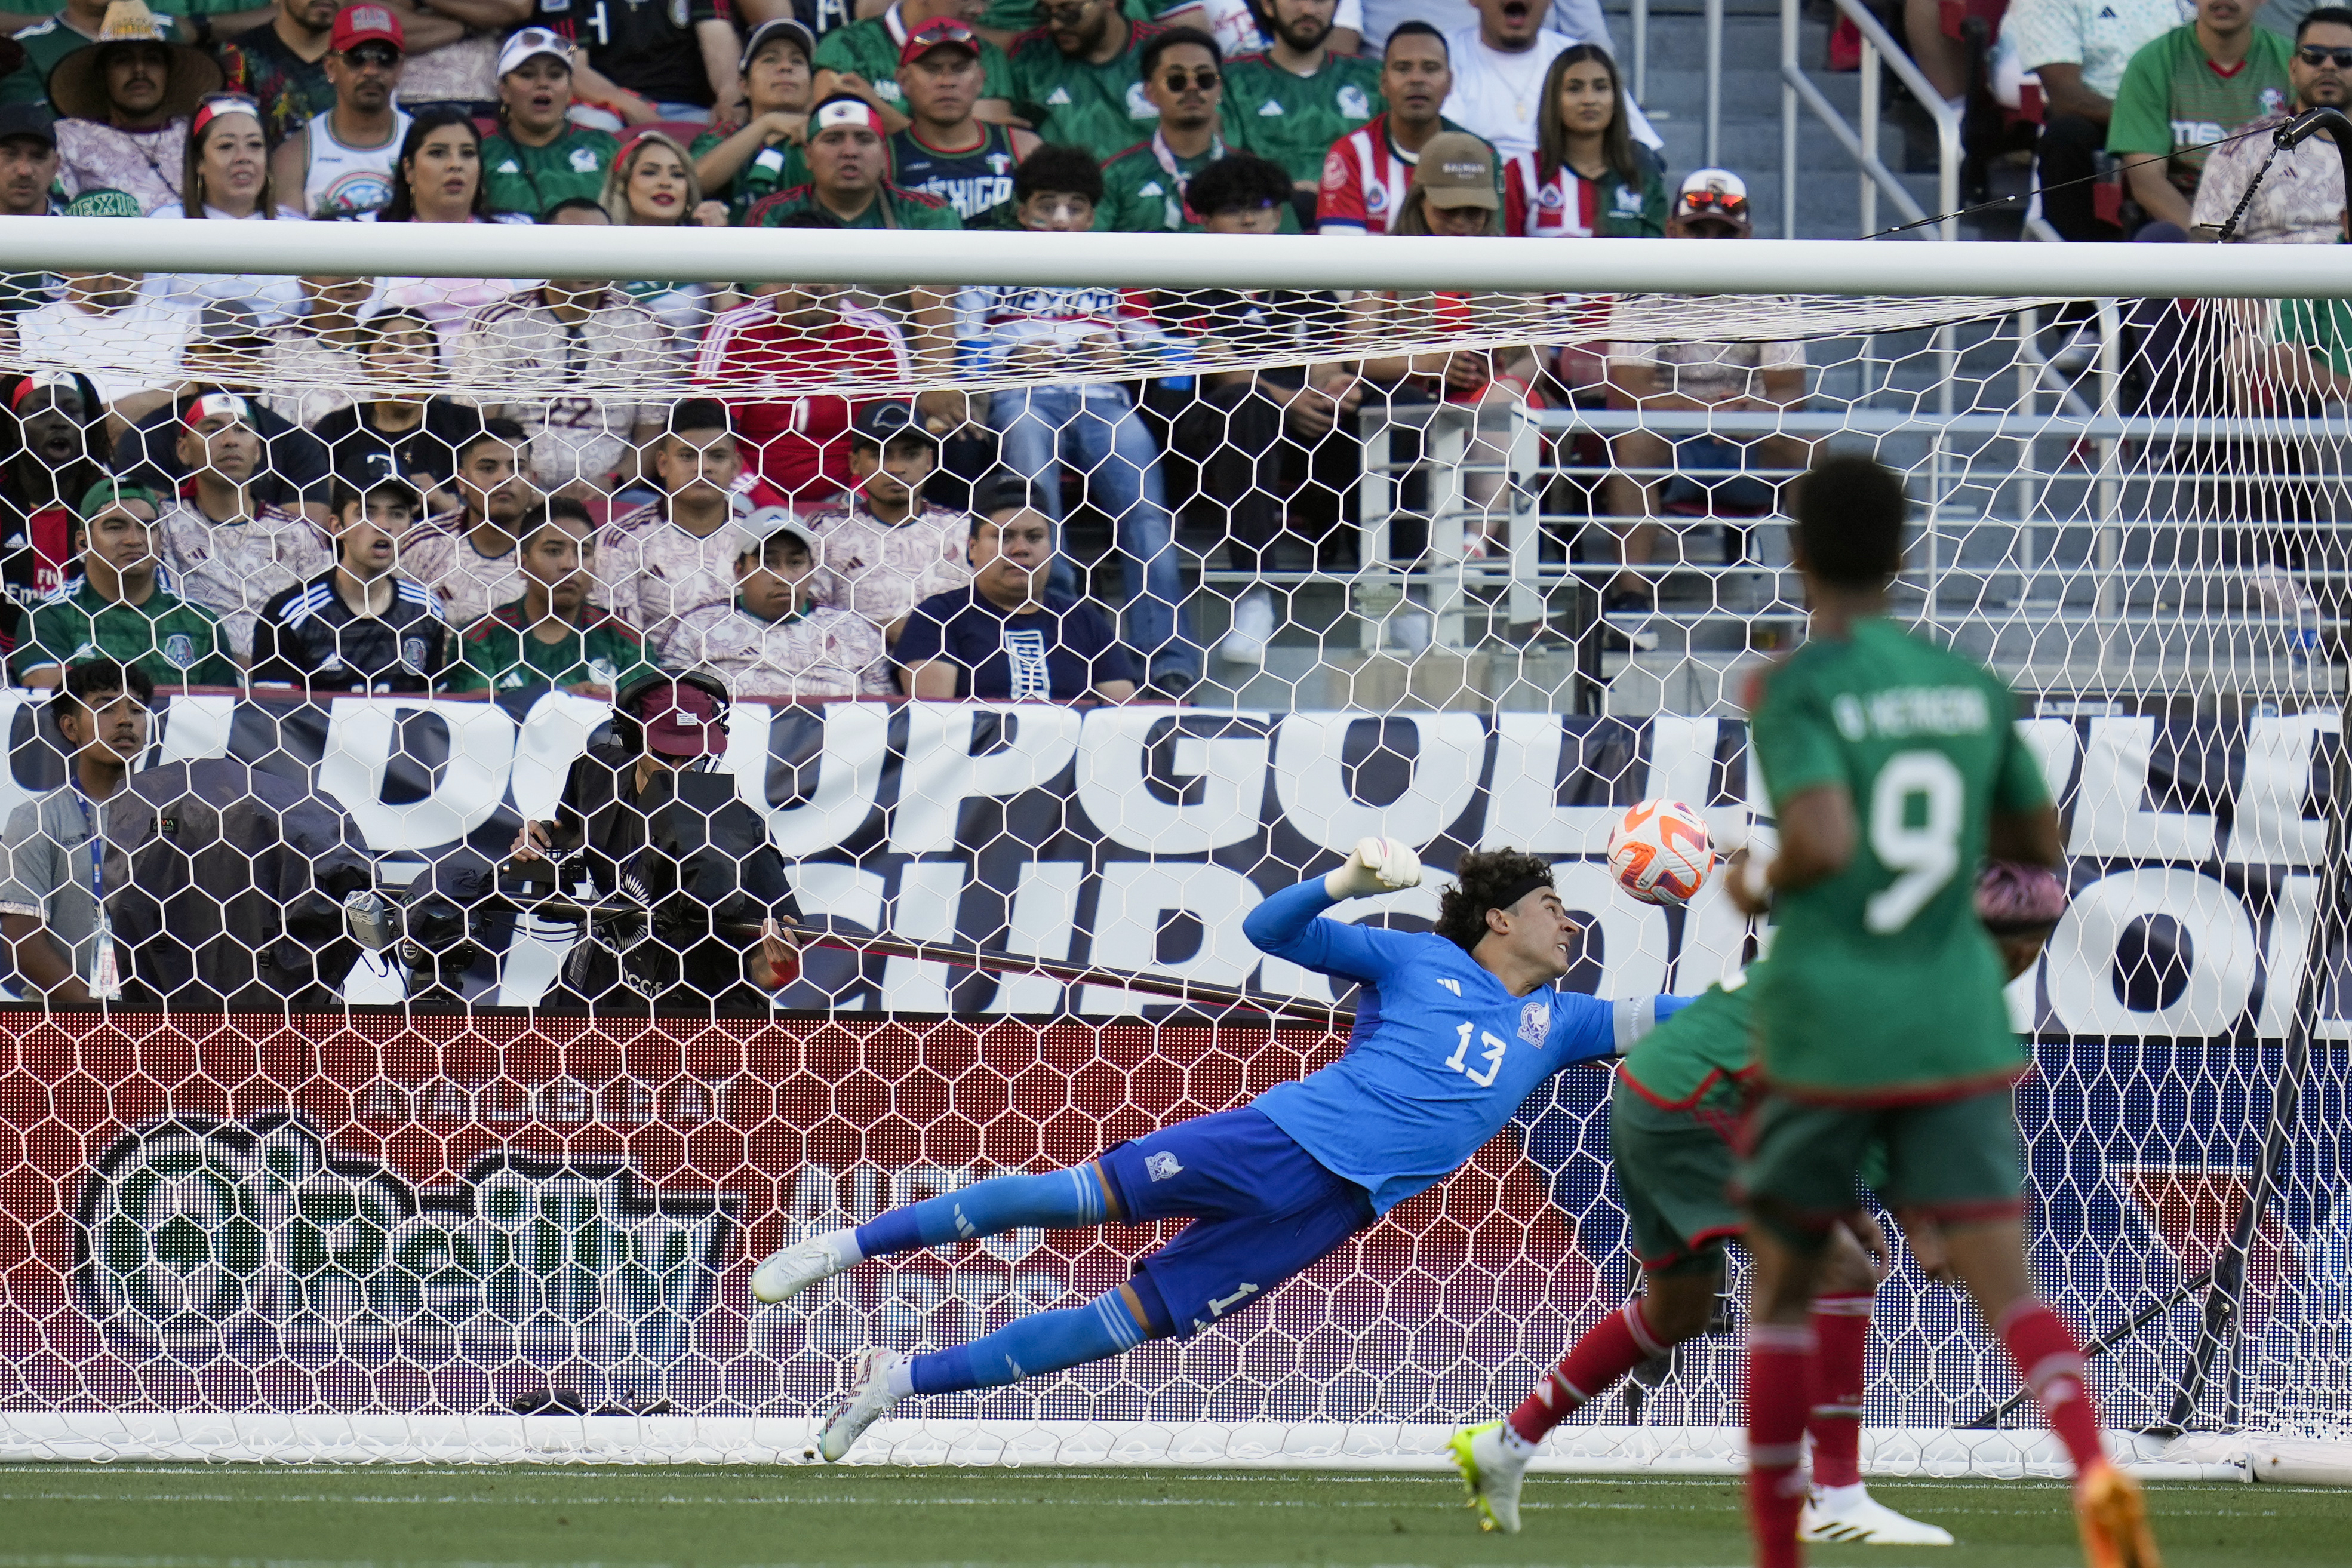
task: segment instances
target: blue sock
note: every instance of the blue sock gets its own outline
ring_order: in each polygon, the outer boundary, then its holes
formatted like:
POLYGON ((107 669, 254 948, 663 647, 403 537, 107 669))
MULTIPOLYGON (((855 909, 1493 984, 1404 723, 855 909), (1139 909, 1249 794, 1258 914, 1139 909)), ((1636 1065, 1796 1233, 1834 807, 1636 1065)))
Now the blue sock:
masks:
POLYGON ((882 1214, 855 1230, 860 1251, 866 1258, 1001 1233, 1023 1226, 1066 1228, 1106 1223, 1108 1207, 1101 1181, 1090 1165, 1041 1174, 1015 1174, 1001 1176, 882 1214))
POLYGON ((999 1386, 1121 1353, 1147 1338, 1120 1292, 1113 1289, 1083 1307, 1045 1311, 1022 1318, 969 1344, 916 1357, 909 1369, 915 1394, 927 1394, 999 1386))

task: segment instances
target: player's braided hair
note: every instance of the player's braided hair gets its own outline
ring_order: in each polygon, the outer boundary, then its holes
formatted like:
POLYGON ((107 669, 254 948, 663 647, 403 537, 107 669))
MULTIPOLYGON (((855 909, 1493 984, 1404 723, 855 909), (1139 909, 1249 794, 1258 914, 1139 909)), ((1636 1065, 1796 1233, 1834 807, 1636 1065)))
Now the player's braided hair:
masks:
POLYGON ((1454 884, 1441 891, 1436 932, 1469 952, 1488 933, 1485 916, 1489 909, 1508 909, 1538 886, 1551 887, 1554 876, 1550 863, 1543 858, 1508 848, 1465 853, 1458 862, 1454 884))

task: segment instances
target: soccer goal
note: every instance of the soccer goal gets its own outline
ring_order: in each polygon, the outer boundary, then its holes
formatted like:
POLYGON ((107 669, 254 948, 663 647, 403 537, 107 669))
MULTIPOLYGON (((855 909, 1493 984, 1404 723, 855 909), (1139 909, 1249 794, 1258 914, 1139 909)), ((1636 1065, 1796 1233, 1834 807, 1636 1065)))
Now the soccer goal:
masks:
MULTIPOLYGON (((1548 855, 1588 931, 1570 986, 1615 997, 1703 990, 1758 951, 1717 889, 1676 910, 1627 899, 1602 854, 1626 805, 1678 798, 1728 847, 1762 832, 1744 744, 1741 674, 1803 637, 1782 487, 1820 449, 1870 451, 1907 476, 1916 510, 1902 610, 2003 672, 2064 816, 2071 904, 2041 963, 2010 993, 2038 1070, 2018 1089, 2036 1280, 2085 1335, 2105 1417, 2150 1473, 2313 1479, 2352 1475, 2352 1013, 2344 999, 2352 276, 2326 248, 1381 239, 128 222, 0 221, 0 488, 15 621, 0 821, 37 825, 93 743, 42 690, 98 654, 146 669, 159 695, 101 819, 111 998, 67 1006, 21 963, 0 1018, 0 1456, 324 1461, 798 1461, 862 1346, 932 1349, 1116 1285, 1155 1232, 1016 1233, 843 1275, 784 1307, 754 1306, 750 1266, 785 1242, 1004 1170, 1045 1170, 1310 1070, 1344 1047, 1353 999, 1247 946, 1241 916, 1376 831, 1409 839, 1440 874, 1465 850, 1509 845, 1548 855), (612 691, 648 668, 707 671, 734 702, 661 884, 518 878, 509 858, 526 822, 559 820, 584 752, 645 743, 650 715, 612 725, 612 691), (996 561, 1027 513, 1105 642, 993 644, 961 666, 940 595, 967 591, 975 518, 996 561), (705 963, 790 899, 810 937, 789 984, 705 963)), ((1499 1415, 1638 1279, 1609 1161, 1605 1074, 1570 1068, 1465 1170, 1223 1325, 1045 1381, 905 1405, 859 1452, 896 1463, 1435 1467, 1455 1426, 1499 1415)), ((1880 1473, 2063 1474, 2063 1458, 1964 1299, 1903 1259, 1877 1297, 1864 1452, 1880 1473)), ((1713 1334, 1651 1364, 1558 1432, 1544 1462, 1564 1468, 1729 1470, 1739 1464, 1739 1268, 1713 1334)), ((60 928, 85 860, 0 896, 60 928)), ((1440 876, 1363 917, 1425 928, 1440 876)))

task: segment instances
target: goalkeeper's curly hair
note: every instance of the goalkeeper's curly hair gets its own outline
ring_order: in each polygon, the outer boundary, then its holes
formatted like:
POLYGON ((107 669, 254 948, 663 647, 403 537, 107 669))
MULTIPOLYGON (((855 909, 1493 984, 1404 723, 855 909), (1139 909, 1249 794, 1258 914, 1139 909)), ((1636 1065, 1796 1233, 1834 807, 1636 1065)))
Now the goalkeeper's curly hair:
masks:
POLYGON ((1530 882, 1551 886, 1553 872, 1549 860, 1507 847, 1490 851, 1473 851, 1460 857, 1454 884, 1442 890, 1435 931, 1469 952, 1488 933, 1485 915, 1489 909, 1507 908, 1532 889, 1530 882))

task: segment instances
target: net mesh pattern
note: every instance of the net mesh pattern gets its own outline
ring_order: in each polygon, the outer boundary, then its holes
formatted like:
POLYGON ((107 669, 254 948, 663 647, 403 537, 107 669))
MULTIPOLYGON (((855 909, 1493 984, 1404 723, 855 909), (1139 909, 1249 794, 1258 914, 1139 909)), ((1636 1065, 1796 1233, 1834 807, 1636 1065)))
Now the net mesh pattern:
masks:
MULTIPOLYGON (((1613 997, 1700 991, 1756 951, 1717 888, 1682 910, 1634 904, 1606 871, 1609 827, 1640 799, 1685 800, 1731 846, 1762 813, 1738 703, 1745 671, 1802 638, 1784 487, 1816 451, 1869 451, 1904 473, 1919 510, 1897 610, 2007 677, 2063 813, 2071 909, 2011 1006, 2040 1069, 2019 1091, 2037 1280, 2104 1348, 2093 1373, 2112 1426, 2158 1426, 2201 1364, 2191 1428, 2344 1439, 2352 1272, 2340 950, 2305 951, 2327 900, 2344 626, 2342 396, 2352 377, 2334 307, 2300 301, 1533 296, 983 287, 888 292, 383 279, 20 278, 0 352, 14 680, 37 689, 100 653, 147 669, 159 689, 127 788, 103 806, 100 875, 125 994, 102 1015, 26 1005, 0 1017, 3 1441, 18 1452, 207 1452, 199 1416, 378 1417, 451 1458, 545 1454, 431 1426, 509 1412, 626 1415, 725 1458, 790 1449, 838 1396, 861 1348, 933 1349, 1112 1288, 1167 1231, 1023 1232, 860 1268, 782 1307, 751 1304, 750 1266, 775 1247, 1001 1171, 1055 1169, 1174 1119, 1228 1108, 1337 1056, 1355 997, 1248 946, 1241 917, 1375 832, 1412 840, 1432 878, 1342 914, 1421 931, 1463 852, 1510 845, 1546 856, 1586 931, 1567 987, 1613 997), (951 613, 1033 514, 1087 626, 979 647, 951 613), (2256 1176, 2301 994, 2315 1038, 2218 1354, 2202 1318, 2256 1176), (659 672, 691 765, 642 774, 613 691, 659 672), (799 922, 798 973, 777 988, 760 952, 770 916, 799 922), (551 824, 551 854, 516 865, 527 823, 551 824)), ((1228 1324, 1051 1379, 902 1407, 898 1453, 1100 1457, 1204 1431, 1181 1456, 1215 1461, 1309 1428, 1363 1458, 1510 1407, 1575 1336, 1637 1288, 1598 1068, 1559 1076, 1469 1165, 1228 1324)), ((1881 1434, 2038 1426, 1963 1298, 1904 1262, 1878 1298, 1867 1420, 1881 1434)), ((1 793, 13 904, 72 934, 69 709, 15 689, 1 793)), ((1588 1458, 1740 1424, 1738 1259, 1723 1325, 1579 1414, 1588 1458)))

